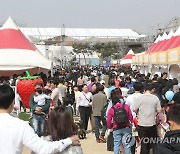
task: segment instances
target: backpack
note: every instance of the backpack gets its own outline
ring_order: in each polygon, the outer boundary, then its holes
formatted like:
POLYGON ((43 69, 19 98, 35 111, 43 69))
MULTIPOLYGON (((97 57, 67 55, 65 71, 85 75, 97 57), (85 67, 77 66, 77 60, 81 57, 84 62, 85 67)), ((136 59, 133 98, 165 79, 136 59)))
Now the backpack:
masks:
POLYGON ((106 113, 108 106, 108 102, 103 108, 101 111, 101 120, 104 122, 106 122, 106 113))
POLYGON ((121 108, 114 108, 114 106, 112 107, 114 111, 114 119, 117 125, 123 125, 127 123, 128 123, 129 119, 126 111, 124 107, 125 103, 123 103, 121 108))

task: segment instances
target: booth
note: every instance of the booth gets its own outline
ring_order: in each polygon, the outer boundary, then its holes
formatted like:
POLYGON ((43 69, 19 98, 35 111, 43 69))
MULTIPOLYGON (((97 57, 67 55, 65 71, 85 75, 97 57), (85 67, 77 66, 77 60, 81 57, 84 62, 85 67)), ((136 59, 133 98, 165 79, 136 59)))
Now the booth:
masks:
POLYGON ((9 76, 14 74, 18 74, 22 73, 27 70, 32 74, 37 73, 44 72, 48 71, 51 67, 51 62, 44 57, 38 50, 33 43, 28 40, 19 29, 12 19, 9 17, 5 24, 1 27, 0 32, 0 76, 9 76))

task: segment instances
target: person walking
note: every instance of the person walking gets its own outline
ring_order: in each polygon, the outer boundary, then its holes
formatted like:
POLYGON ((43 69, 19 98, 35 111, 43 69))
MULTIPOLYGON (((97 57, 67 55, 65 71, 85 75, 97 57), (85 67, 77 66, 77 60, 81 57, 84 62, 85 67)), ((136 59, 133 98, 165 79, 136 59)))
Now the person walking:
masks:
POLYGON ((95 134, 96 140, 99 144, 101 142, 99 141, 106 142, 105 137, 104 139, 106 128, 106 122, 102 121, 101 116, 101 112, 103 108, 107 103, 107 98, 105 94, 103 93, 104 89, 104 86, 102 85, 101 84, 98 88, 98 90, 99 92, 93 96, 92 106, 92 110, 95 124, 95 134), (101 136, 99 130, 100 128, 100 122, 102 122, 102 129, 101 136))
POLYGON ((82 88, 82 93, 81 91, 78 97, 76 109, 79 110, 80 114, 81 124, 81 128, 85 130, 87 130, 88 122, 92 112, 92 103, 93 97, 91 92, 88 92, 88 88, 87 85, 83 85, 82 88))
MULTIPOLYGON (((141 95, 136 99, 136 103, 133 104, 132 109, 133 111, 137 113, 138 111, 138 134, 140 138, 141 142, 141 154, 148 154, 150 150, 150 144, 146 142, 143 142, 145 138, 152 139, 153 139, 157 137, 156 117, 156 115, 157 113, 161 112, 161 107, 159 98, 151 93, 152 92, 154 88, 152 84, 147 84, 145 87, 145 93, 141 95)), ((153 148, 153 151, 155 148, 155 144, 152 144, 153 148)))
POLYGON ((54 79, 52 80, 51 81, 51 87, 52 91, 51 98, 55 105, 55 106, 59 106, 63 101, 61 96, 60 98, 60 95, 58 85, 59 83, 58 79, 54 79))
POLYGON ((67 88, 67 87, 63 85, 64 80, 62 79, 64 78, 60 78, 58 87, 59 89, 59 97, 61 98, 62 96, 62 100, 61 103, 63 104, 65 102, 65 98, 67 93, 66 94, 67 88))
POLYGON ((131 139, 131 128, 130 123, 132 123, 133 119, 131 111, 128 105, 124 103, 121 103, 118 97, 113 97, 115 98, 112 98, 113 107, 109 109, 107 120, 107 126, 109 129, 113 129, 114 147, 114 154, 119 154, 120 150, 120 146, 122 142, 123 143, 124 151, 125 154, 130 154, 131 152, 131 146, 129 140, 130 137, 131 139), (123 123, 119 123, 117 119, 121 118, 122 117, 126 119, 127 120, 121 119, 122 122, 122 120, 124 121, 123 123), (121 113, 125 113, 122 115, 123 114, 119 115, 117 114, 118 112, 121 113), (120 111, 121 108, 121 112, 118 111, 120 111), (122 111, 123 109, 123 112, 122 111))

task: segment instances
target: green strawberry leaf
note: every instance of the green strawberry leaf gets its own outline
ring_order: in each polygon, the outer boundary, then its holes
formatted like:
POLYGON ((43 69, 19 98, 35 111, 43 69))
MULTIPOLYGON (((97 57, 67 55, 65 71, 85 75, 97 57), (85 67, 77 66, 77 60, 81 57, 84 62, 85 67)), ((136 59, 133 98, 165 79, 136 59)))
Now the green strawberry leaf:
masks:
POLYGON ((26 71, 26 73, 27 77, 20 77, 19 80, 32 80, 40 78, 40 76, 31 76, 29 72, 30 71, 26 71))

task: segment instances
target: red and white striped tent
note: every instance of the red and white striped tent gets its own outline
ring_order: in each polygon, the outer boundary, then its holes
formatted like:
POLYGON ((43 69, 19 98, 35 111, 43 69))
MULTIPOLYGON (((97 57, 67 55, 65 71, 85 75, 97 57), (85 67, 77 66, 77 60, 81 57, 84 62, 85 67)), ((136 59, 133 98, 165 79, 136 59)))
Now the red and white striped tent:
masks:
POLYGON ((128 65, 132 64, 132 57, 135 55, 132 49, 130 50, 129 51, 124 58, 121 59, 120 64, 123 65, 128 65))
POLYGON ((51 62, 42 55, 38 50, 33 43, 28 40, 19 29, 12 19, 9 17, 5 24, 1 27, 0 32, 0 76, 16 74, 21 73, 26 70, 28 70, 32 73, 37 73, 41 71, 47 70, 51 68, 51 62))

